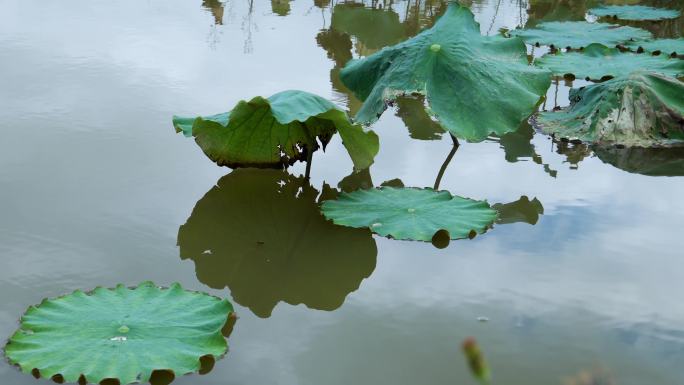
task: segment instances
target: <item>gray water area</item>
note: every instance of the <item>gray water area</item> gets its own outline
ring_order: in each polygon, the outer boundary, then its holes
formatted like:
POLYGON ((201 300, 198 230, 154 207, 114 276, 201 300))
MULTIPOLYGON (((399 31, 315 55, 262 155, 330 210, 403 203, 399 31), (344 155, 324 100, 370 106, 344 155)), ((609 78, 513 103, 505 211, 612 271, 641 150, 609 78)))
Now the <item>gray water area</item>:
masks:
MULTIPOLYGON (((179 228, 190 221, 210 233, 214 222, 287 239, 288 226, 259 215, 238 215, 214 202, 213 188, 219 182, 250 195, 249 186, 237 183, 237 172, 215 166, 192 141, 174 133, 170 116, 224 112, 240 100, 294 88, 316 93, 354 111, 359 105, 335 77, 343 62, 398 42, 430 24, 442 8, 438 2, 418 5, 401 2, 378 9, 397 29, 383 23, 330 27, 335 13, 351 4, 307 1, 100 1, 0 0, 0 336, 11 336, 24 309, 44 299, 80 289, 151 280, 163 286, 178 281, 185 287, 227 297, 233 302, 240 317, 229 342, 230 352, 208 375, 181 377, 174 383, 200 385, 252 384, 305 385, 366 384, 474 384, 460 350, 461 340, 476 336, 492 369, 495 384, 522 385, 579 384, 568 379, 584 371, 613 379, 593 384, 684 385, 684 238, 681 234, 684 213, 682 153, 624 153, 600 157, 585 146, 557 143, 525 126, 518 135, 476 143, 461 143, 439 186, 458 195, 500 203, 534 200, 514 223, 500 224, 472 240, 453 241, 445 250, 429 244, 367 237, 351 243, 344 234, 332 249, 282 247, 275 266, 226 262, 210 266, 195 265, 196 255, 181 256, 179 228), (652 162, 675 161, 675 169, 654 171, 652 162), (325 31, 333 41, 324 49, 325 31)), ((453 145, 448 135, 411 131, 413 137, 433 136, 436 140, 413 139, 397 109, 389 109, 373 127, 380 137, 381 150, 369 172, 374 186, 398 177, 405 186, 431 186, 453 145)), ((471 6, 484 34, 548 19, 583 16, 585 3, 500 1, 473 2, 471 6)), ((353 169, 338 136, 313 159, 311 187, 321 192, 325 183, 335 188, 353 169)), ((186 241, 228 260, 244 246, 211 236, 186 241)), ((0 384, 25 385, 38 381, 5 363, 0 365, 0 384)), ((281 207, 271 190, 252 201, 254 206, 281 207)), ((658 25, 666 36, 678 36, 683 29, 680 23, 658 25)), ((560 82, 556 104, 567 105, 568 87, 560 82)), ((287 171, 296 177, 305 171, 301 163, 287 171)), ((369 185, 369 179, 345 182, 369 185)), ((315 208, 314 198, 302 207, 315 208)))

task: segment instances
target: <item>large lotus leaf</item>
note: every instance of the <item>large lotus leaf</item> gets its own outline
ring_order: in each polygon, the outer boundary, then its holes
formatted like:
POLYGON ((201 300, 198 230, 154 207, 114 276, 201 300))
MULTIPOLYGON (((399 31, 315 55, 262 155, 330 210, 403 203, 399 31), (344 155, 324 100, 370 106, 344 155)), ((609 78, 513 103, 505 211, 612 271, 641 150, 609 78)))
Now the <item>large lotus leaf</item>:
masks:
POLYGON ((650 176, 684 176, 684 147, 666 147, 646 148, 640 147, 620 148, 613 146, 595 146, 593 149, 597 157, 604 162, 627 172, 632 173, 650 176))
POLYGON ((374 50, 400 42, 406 37, 405 31, 397 13, 390 9, 375 9, 367 8, 362 4, 345 3, 343 4, 336 4, 333 9, 331 21, 331 29, 336 31, 343 32, 354 37, 367 48, 374 50))
POLYGON ((637 5, 610 5, 594 8, 589 10, 589 13, 600 17, 604 17, 608 16, 624 20, 633 20, 637 21, 644 20, 654 20, 675 19, 681 15, 680 11, 672 9, 649 7, 651 6, 637 5))
POLYGON ((537 44, 553 46, 559 48, 573 48, 577 49, 585 47, 593 43, 599 43, 609 46, 613 46, 635 40, 641 40, 648 39, 652 37, 651 33, 645 30, 628 26, 621 26, 612 24, 600 23, 591 23, 583 21, 571 21, 567 22, 548 22, 539 24, 535 29, 522 29, 510 31, 510 35, 519 37, 529 44, 537 44))
POLYGON ((633 72, 644 70, 675 77, 684 75, 684 61, 670 58, 661 55, 657 56, 627 52, 622 52, 616 48, 609 48, 600 44, 591 44, 581 52, 570 52, 551 54, 546 55, 536 61, 536 65, 550 69, 554 74, 559 76, 571 74, 578 78, 584 78, 592 80, 600 80, 607 77, 615 77, 626 76, 633 72))
POLYGON ((668 55, 677 55, 681 56, 684 55, 684 38, 680 38, 676 39, 661 39, 644 41, 632 42, 627 44, 628 47, 636 49, 641 49, 647 52, 654 53, 659 52, 668 55))
POLYGON ((322 203, 321 212, 336 224, 359 228, 369 228, 379 235, 391 237, 395 239, 431 241, 437 232, 444 229, 448 232, 450 239, 459 239, 469 237, 477 233, 483 233, 497 217, 497 213, 485 201, 478 201, 451 195, 448 191, 437 191, 430 189, 381 187, 376 189, 360 190, 349 193, 341 193, 337 200, 329 200, 322 203))
POLYGON ((168 288, 160 288, 147 281, 134 289, 119 285, 115 289, 97 288, 88 294, 78 290, 62 297, 44 300, 41 304, 30 307, 22 318, 20 328, 10 339, 5 348, 5 353, 11 363, 19 366, 23 372, 38 374, 42 377, 69 382, 99 383, 106 379, 123 384, 148 381, 155 371, 173 372, 176 376, 196 372, 201 368, 200 359, 206 356, 221 357, 227 352, 227 343, 221 332, 233 310, 230 302, 206 294, 184 290, 178 283, 168 288))
POLYGON ((281 301, 294 305, 303 304, 311 308, 330 311, 340 307, 348 294, 357 289, 363 279, 369 277, 375 268, 377 251, 374 239, 368 229, 355 229, 337 226, 327 221, 319 212, 317 198, 319 194, 303 177, 295 177, 280 170, 244 168, 236 170, 225 176, 199 201, 185 224, 180 227, 178 237, 181 258, 194 260, 198 280, 215 289, 229 288, 235 301, 247 307, 259 317, 269 317, 276 304, 281 301))
POLYGON ((617 78, 601 83, 570 91, 571 106, 558 112, 547 112, 539 114, 536 123, 545 133, 559 137, 597 143, 605 143, 647 147, 657 145, 667 145, 684 141, 684 83, 658 74, 638 72, 625 77, 617 78))
POLYGON ((371 165, 379 149, 378 135, 371 131, 365 133, 361 126, 351 124, 346 114, 331 102, 316 95, 301 91, 283 91, 268 98, 256 97, 249 101, 240 101, 231 112, 206 117, 188 118, 174 116, 173 122, 177 132, 194 136, 197 143, 207 156, 219 165, 233 167, 270 167, 277 168, 306 160, 309 152, 319 149, 319 142, 325 147, 333 135, 338 132, 357 170, 365 169, 371 165))
POLYGON ((550 85, 550 77, 548 72, 528 65, 525 45, 519 39, 507 39, 499 36, 489 37, 480 35, 480 29, 470 10, 452 2, 446 12, 433 27, 408 40, 362 59, 350 61, 340 74, 341 79, 364 103, 355 118, 359 121, 369 123, 375 121, 387 107, 387 103, 403 94, 419 93, 426 94, 431 111, 444 128, 456 136, 471 141, 482 141, 492 132, 499 134, 515 130, 521 122, 535 110, 537 104, 550 85))

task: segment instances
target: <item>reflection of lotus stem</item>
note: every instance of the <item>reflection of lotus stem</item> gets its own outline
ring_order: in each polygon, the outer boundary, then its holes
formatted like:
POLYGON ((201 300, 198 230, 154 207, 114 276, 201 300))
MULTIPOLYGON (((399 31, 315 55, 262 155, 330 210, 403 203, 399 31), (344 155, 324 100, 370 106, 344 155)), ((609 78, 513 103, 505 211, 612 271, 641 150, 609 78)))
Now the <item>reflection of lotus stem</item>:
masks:
POLYGON ((440 183, 445 171, 455 154, 460 144, 458 140, 454 135, 450 133, 453 142, 453 146, 450 152, 442 165, 435 181, 433 189, 438 191, 440 183))
POLYGON ((305 174, 305 178, 307 181, 310 177, 310 174, 311 166, 313 155, 313 151, 309 150, 307 156, 306 167, 305 174))

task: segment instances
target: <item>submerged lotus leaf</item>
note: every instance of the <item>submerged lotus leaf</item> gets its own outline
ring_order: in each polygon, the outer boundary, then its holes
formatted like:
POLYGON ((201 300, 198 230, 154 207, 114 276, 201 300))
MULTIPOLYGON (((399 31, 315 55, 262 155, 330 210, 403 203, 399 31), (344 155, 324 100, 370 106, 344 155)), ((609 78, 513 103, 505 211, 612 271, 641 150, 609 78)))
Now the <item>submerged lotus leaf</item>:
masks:
POLYGON ((675 79, 652 73, 638 72, 625 77, 617 78, 601 83, 570 91, 570 106, 558 112, 540 113, 535 123, 544 132, 557 137, 596 143, 646 147, 681 143, 684 139, 684 83, 675 79))
POLYGON ((626 76, 633 72, 642 70, 674 77, 684 75, 684 61, 670 58, 661 55, 657 56, 627 52, 622 52, 616 48, 609 48, 600 44, 592 44, 580 52, 566 52, 546 55, 536 61, 536 65, 550 69, 554 74, 559 76, 571 74, 578 78, 584 78, 592 80, 599 80, 609 77, 615 77, 626 76))
POLYGON ((641 5, 608 5, 590 9, 588 12, 593 15, 601 17, 613 17, 618 19, 639 21, 644 20, 661 20, 678 18, 681 14, 678 10, 663 8, 658 8, 641 5))
POLYGON ((306 160, 309 153, 317 150, 320 143, 324 148, 336 132, 340 134, 344 145, 358 171, 370 166, 379 149, 378 135, 371 131, 365 133, 361 126, 351 124, 345 112, 327 100, 316 95, 301 91, 284 91, 268 98, 256 97, 249 101, 240 101, 231 112, 206 117, 188 118, 174 116, 173 122, 177 132, 182 132, 187 136, 192 135, 207 156, 220 166, 239 167, 266 167, 277 168, 306 160))
POLYGON ((5 348, 5 353, 11 363, 17 365, 26 373, 35 373, 46 378, 58 378, 67 382, 99 383, 107 379, 123 385, 150 379, 154 372, 161 371, 182 375, 200 371, 200 359, 206 356, 221 357, 227 352, 227 343, 221 332, 233 310, 232 306, 228 301, 202 293, 184 290, 178 283, 168 288, 161 288, 147 282, 131 289, 119 284, 115 289, 97 288, 88 294, 78 290, 62 297, 44 300, 41 304, 30 307, 22 318, 20 328, 10 339, 5 348))
POLYGON ((452 2, 446 12, 433 27, 408 40, 394 46, 385 48, 366 58, 351 61, 340 73, 340 78, 364 103, 356 117, 358 121, 369 123, 375 121, 386 108, 389 102, 404 94, 420 93, 426 95, 430 109, 442 126, 456 136, 471 141, 482 141, 492 132, 499 134, 515 130, 522 120, 534 112, 537 104, 550 85, 549 72, 528 65, 525 45, 518 39, 507 39, 499 36, 489 37, 481 35, 479 26, 470 10, 452 2))
POLYGON ((585 47, 593 43, 599 43, 609 46, 613 46, 635 40, 641 40, 648 39, 652 37, 651 33, 643 29, 604 23, 591 23, 583 21, 570 21, 566 22, 548 22, 539 24, 535 29, 521 29, 510 31, 510 35, 519 37, 529 44, 534 44, 549 45, 558 48, 573 48, 577 49, 585 47))
POLYGON ((676 55, 680 56, 684 55, 684 38, 679 38, 677 39, 661 39, 644 41, 632 42, 626 45, 630 48, 635 49, 640 49, 652 53, 660 53, 668 55, 676 55))
POLYGON ((325 217, 339 225, 361 228, 367 227, 379 235, 391 237, 395 239, 430 241, 437 232, 446 231, 450 239, 458 239, 470 237, 478 233, 482 233, 493 223, 497 216, 497 212, 491 208, 487 202, 474 200, 451 195, 448 191, 437 191, 429 189, 382 187, 377 189, 359 190, 349 193, 341 193, 337 200, 330 200, 323 202, 321 210, 325 217))
POLYGON ((377 249, 371 231, 337 226, 326 220, 320 213, 317 200, 319 193, 302 177, 296 177, 281 170, 243 168, 235 170, 222 178, 196 205, 186 223, 179 228, 178 237, 181 258, 194 260, 197 277, 201 282, 215 289, 229 288, 234 300, 261 317, 269 317, 277 304, 281 301, 294 305, 303 304, 311 308, 331 311, 341 306, 347 295, 358 288, 363 279, 369 277, 375 268, 377 249))

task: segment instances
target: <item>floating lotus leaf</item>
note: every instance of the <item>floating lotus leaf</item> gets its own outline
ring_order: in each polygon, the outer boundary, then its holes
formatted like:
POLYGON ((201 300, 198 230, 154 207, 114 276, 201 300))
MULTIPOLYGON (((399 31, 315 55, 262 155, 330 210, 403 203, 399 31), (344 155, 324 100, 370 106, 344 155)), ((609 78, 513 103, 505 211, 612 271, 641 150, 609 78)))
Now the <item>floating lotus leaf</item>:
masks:
POLYGON ((638 72, 625 77, 617 78, 601 83, 570 91, 570 106, 558 112, 546 112, 540 114, 534 123, 546 133, 562 138, 574 139, 587 142, 617 144, 628 146, 641 146, 645 147, 674 144, 684 140, 684 83, 658 74, 638 72))
POLYGON ((370 231, 337 226, 328 221, 320 214, 317 199, 319 194, 303 177, 295 177, 281 170, 257 169, 236 169, 225 176, 199 201, 185 224, 180 227, 178 237, 181 258, 194 260, 198 280, 215 289, 229 288, 235 301, 247 307, 259 317, 269 317, 277 303, 281 301, 294 305, 303 304, 311 308, 330 311, 340 307, 348 294, 357 289, 363 279, 369 277, 375 268, 377 249, 370 231))
POLYGON ((343 32, 356 38, 366 49, 376 50, 400 42, 406 37, 406 33, 397 13, 390 9, 375 9, 367 8, 362 4, 345 3, 343 4, 336 4, 333 9, 331 21, 331 29, 336 31, 343 32))
POLYGON ((530 44, 550 45, 558 48, 573 48, 577 49, 585 47, 593 43, 599 43, 609 46, 613 46, 635 40, 641 40, 648 39, 652 37, 651 33, 643 29, 604 23, 591 23, 583 21, 570 21, 566 22, 548 22, 539 24, 535 29, 521 29, 510 31, 510 35, 520 37, 526 42, 530 44))
POLYGON ((120 285, 113 289, 97 288, 88 294, 78 290, 62 297, 44 300, 41 304, 30 307, 22 318, 20 328, 10 339, 5 348, 5 354, 11 363, 19 366, 23 372, 36 374, 59 381, 97 383, 107 379, 124 385, 141 381, 146 382, 156 373, 165 372, 176 376, 196 372, 201 368, 200 359, 207 356, 220 357, 227 352, 227 343, 221 332, 233 310, 232 305, 227 301, 202 293, 188 291, 175 284, 168 288, 160 288, 147 281, 134 289, 120 285))
POLYGON ((662 8, 657 8, 641 5, 610 5, 594 8, 589 10, 590 14, 601 17, 605 17, 607 16, 619 19, 639 21, 644 20, 661 20, 678 18, 681 14, 678 10, 662 8))
POLYGON ((550 77, 548 72, 528 65, 525 47, 521 40, 481 36, 479 26, 470 10, 452 2, 446 12, 433 27, 406 41, 378 52, 365 58, 349 62, 340 74, 341 79, 364 103, 356 117, 358 121, 369 123, 375 121, 387 107, 387 103, 404 94, 420 93, 426 95, 432 112, 443 126, 456 136, 471 141, 482 141, 492 132, 499 134, 515 130, 521 122, 535 110, 537 104, 550 85, 550 77))
POLYGON ((477 233, 483 233, 497 217, 497 213, 484 201, 478 201, 451 195, 448 191, 435 191, 430 189, 380 187, 375 189, 359 190, 349 193, 341 193, 337 200, 330 200, 323 202, 321 210, 325 217, 340 225, 361 228, 369 228, 379 235, 391 237, 395 239, 431 241, 437 232, 444 230, 448 232, 450 239, 458 239, 470 237, 477 233))
POLYGON ((618 148, 614 146, 595 146, 593 149, 597 157, 604 162, 627 172, 632 173, 650 176, 684 176, 684 147, 645 148, 641 147, 618 148))
POLYGON ((338 131, 357 171, 370 166, 379 149, 378 136, 373 131, 366 132, 358 125, 351 124, 345 113, 329 101, 316 95, 301 91, 284 91, 268 98, 256 97, 249 101, 240 101, 231 112, 206 117, 190 118, 174 117, 173 122, 177 132, 182 132, 187 136, 193 135, 197 143, 207 156, 219 165, 233 167, 268 167, 277 168, 306 160, 309 153, 317 150, 320 144, 324 148, 334 134, 338 131))
POLYGON ((661 39, 644 41, 632 42, 628 43, 627 46, 634 49, 641 49, 647 52, 654 53, 660 52, 660 53, 668 55, 677 55, 681 56, 684 55, 684 38, 679 38, 677 39, 661 39))
POLYGON ((581 52, 566 52, 546 55, 536 61, 536 65, 550 69, 554 74, 559 76, 571 74, 578 78, 584 78, 592 80, 599 80, 609 77, 615 77, 626 76, 633 72, 643 70, 662 74, 674 77, 684 75, 684 61, 670 58, 661 55, 657 56, 627 52, 622 52, 616 48, 609 48, 600 44, 591 44, 581 52))

